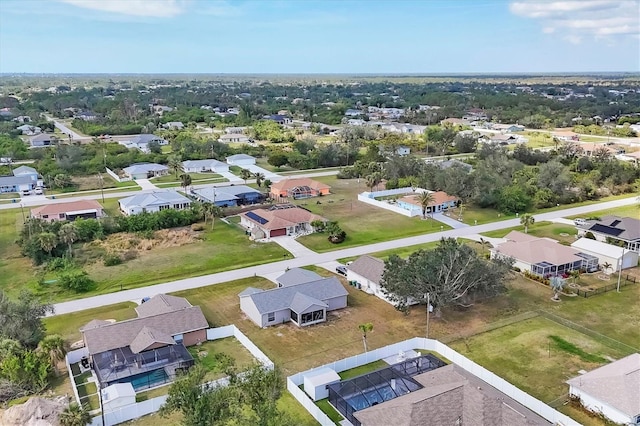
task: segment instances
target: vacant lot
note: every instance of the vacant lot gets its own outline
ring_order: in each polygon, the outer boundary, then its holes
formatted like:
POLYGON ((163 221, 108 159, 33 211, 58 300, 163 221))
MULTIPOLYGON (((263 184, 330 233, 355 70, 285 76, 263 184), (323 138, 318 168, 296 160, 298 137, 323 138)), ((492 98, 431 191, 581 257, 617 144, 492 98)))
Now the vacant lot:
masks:
MULTIPOLYGON (((564 244, 569 245, 576 240, 577 232, 575 226, 555 223, 545 221, 536 223, 528 227, 528 234, 538 237, 544 237, 557 240, 564 244)), ((518 226, 510 228, 487 232, 483 234, 488 237, 499 238, 503 237, 513 230, 517 231, 524 232, 524 226, 518 226)))
POLYGON ((340 244, 331 244, 327 239, 327 234, 314 234, 299 238, 298 241, 313 250, 319 252, 324 252, 343 248, 363 245, 450 229, 448 226, 434 220, 423 220, 417 217, 409 218, 390 211, 365 204, 357 201, 357 194, 367 190, 364 180, 351 179, 347 180, 337 179, 333 177, 321 177, 316 179, 331 186, 332 195, 302 200, 292 201, 329 220, 338 221, 339 225, 347 234, 346 240, 340 244))

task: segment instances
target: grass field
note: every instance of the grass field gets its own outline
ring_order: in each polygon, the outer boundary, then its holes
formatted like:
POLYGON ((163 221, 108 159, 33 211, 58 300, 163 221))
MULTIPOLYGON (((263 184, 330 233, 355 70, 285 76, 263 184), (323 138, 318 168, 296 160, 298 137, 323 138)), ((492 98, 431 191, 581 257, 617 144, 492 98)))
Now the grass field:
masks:
POLYGON ((338 221, 339 225, 347 234, 346 240, 340 244, 331 244, 327 239, 327 234, 313 234, 299 238, 298 241, 314 251, 323 252, 395 239, 450 229, 451 228, 434 220, 422 220, 418 217, 410 218, 357 201, 357 194, 367 189, 363 181, 359 182, 355 179, 341 180, 331 176, 316 179, 331 185, 331 195, 303 200, 298 200, 293 202, 329 220, 338 221))
POLYGON ((611 209, 592 212, 587 215, 580 215, 567 217, 570 219, 589 217, 600 217, 608 215, 615 215, 625 217, 629 217, 636 218, 640 217, 640 202, 634 204, 611 209))
MULTIPOLYGON (((538 222, 528 227, 528 233, 537 237, 545 237, 554 239, 568 245, 576 240, 577 232, 575 226, 544 221, 545 222, 538 222)), ((510 232, 514 230, 524 232, 524 226, 518 226, 509 228, 483 233, 484 236, 496 238, 502 238, 510 232)))
MULTIPOLYGON (((214 173, 188 173, 194 183, 201 180, 219 179, 223 177, 218 174, 214 173)), ((174 173, 169 174, 151 179, 151 182, 155 184, 160 183, 180 183, 180 177, 176 177, 174 173)), ((178 174, 181 175, 182 173, 178 174)))

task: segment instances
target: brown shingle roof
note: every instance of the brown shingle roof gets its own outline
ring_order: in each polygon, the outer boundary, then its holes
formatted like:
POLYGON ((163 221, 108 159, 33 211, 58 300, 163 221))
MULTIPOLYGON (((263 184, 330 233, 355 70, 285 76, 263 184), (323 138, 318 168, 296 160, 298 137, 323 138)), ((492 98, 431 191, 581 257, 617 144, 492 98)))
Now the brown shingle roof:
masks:
POLYGON ((347 268, 357 274, 377 284, 380 284, 385 267, 384 262, 381 260, 367 255, 363 255, 354 261, 347 268))
POLYGON ((96 200, 80 200, 78 201, 62 203, 50 204, 32 209, 31 212, 31 216, 52 215, 56 215, 69 212, 95 209, 102 212, 102 207, 96 200))
POLYGON ((308 178, 290 178, 288 179, 284 179, 271 185, 272 190, 281 191, 288 191, 296 187, 307 186, 313 189, 317 190, 326 189, 330 189, 330 186, 321 182, 308 178))
POLYGON ((133 341, 129 344, 132 353, 139 353, 147 349, 151 346, 158 343, 164 345, 173 345, 175 342, 171 335, 155 329, 145 326, 140 331, 133 341))
POLYGON ((469 424, 482 426, 541 425, 551 425, 548 421, 460 367, 452 364, 412 377, 424 387, 424 388, 357 412, 355 416, 365 426, 385 426, 389 425, 400 426, 444 425, 469 424))
POLYGON ((96 319, 92 320, 83 326, 79 329, 80 332, 84 332, 86 330, 97 328, 106 325, 112 324, 114 322, 103 320, 96 319))
POLYGON ((535 238, 530 240, 515 241, 511 240, 499 245, 493 250, 503 256, 511 257, 525 263, 534 264, 545 261, 557 265, 572 263, 583 259, 577 256, 579 251, 570 247, 560 244, 556 241, 545 238, 535 238))
POLYGON ((90 355, 118 348, 129 346, 144 327, 152 328, 171 336, 188 332, 208 328, 208 323, 199 306, 194 306, 166 313, 123 321, 83 331, 84 340, 90 355))
POLYGON ((145 317, 187 308, 193 306, 184 298, 163 294, 159 294, 154 296, 146 302, 136 307, 135 309, 139 317, 145 317))
POLYGON ((325 220, 321 217, 301 208, 297 207, 295 208, 290 208, 270 210, 260 209, 253 210, 252 212, 268 221, 267 223, 262 224, 253 219, 245 213, 242 214, 246 219, 258 224, 262 229, 271 230, 294 226, 301 223, 309 223, 315 220, 325 220))

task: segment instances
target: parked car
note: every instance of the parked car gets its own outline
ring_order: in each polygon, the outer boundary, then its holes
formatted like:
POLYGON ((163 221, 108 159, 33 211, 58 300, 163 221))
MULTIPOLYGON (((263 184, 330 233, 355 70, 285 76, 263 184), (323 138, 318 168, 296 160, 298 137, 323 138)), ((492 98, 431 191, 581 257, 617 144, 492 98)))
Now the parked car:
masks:
POLYGON ((336 267, 336 272, 341 275, 346 276, 347 276, 347 269, 346 267, 341 265, 341 266, 336 267))
POLYGON ((43 193, 43 191, 41 187, 37 187, 36 189, 35 187, 34 193, 37 195, 42 195, 43 193))
POLYGON ((587 224, 587 223, 586 219, 580 218, 578 218, 574 220, 574 224, 577 226, 586 226, 587 224))

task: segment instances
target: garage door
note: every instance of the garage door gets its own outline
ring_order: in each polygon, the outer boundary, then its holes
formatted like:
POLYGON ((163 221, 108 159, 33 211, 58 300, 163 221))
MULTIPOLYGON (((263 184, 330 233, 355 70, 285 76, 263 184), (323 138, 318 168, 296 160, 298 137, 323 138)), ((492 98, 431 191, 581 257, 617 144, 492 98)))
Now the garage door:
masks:
POLYGON ((280 228, 282 229, 271 230, 270 235, 272 237, 281 236, 285 236, 286 234, 286 228, 280 228))

